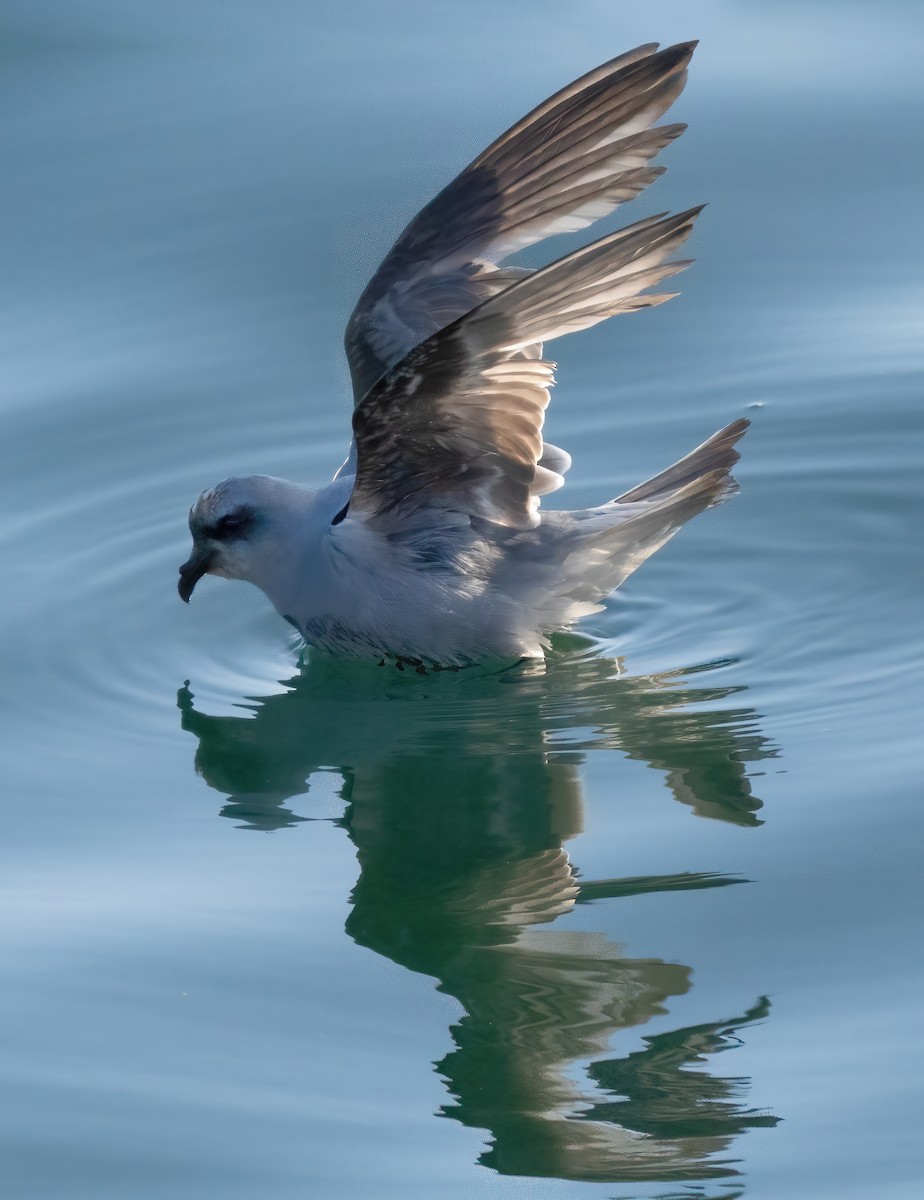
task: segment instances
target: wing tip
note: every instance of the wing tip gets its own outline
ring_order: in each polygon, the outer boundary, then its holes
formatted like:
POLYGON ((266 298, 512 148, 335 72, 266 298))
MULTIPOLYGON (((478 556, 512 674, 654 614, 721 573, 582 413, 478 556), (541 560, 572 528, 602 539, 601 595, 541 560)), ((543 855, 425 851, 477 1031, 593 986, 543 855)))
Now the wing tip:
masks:
POLYGON ((676 215, 676 219, 679 224, 695 221, 698 217, 708 205, 707 201, 682 211, 676 215))
POLYGON ((693 39, 662 47, 659 42, 644 43, 614 57, 600 65, 595 71, 601 73, 618 70, 651 59, 658 58, 670 69, 688 64, 699 43, 699 39, 693 39))
POLYGON ((699 39, 695 39, 670 45, 659 52, 658 57, 662 57, 669 72, 678 72, 687 68, 699 43, 699 39))

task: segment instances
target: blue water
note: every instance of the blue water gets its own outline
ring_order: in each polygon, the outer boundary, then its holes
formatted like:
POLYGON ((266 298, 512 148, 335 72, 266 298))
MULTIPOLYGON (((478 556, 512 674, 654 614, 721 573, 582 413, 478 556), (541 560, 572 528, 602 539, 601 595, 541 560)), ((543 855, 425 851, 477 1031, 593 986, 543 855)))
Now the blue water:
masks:
POLYGON ((3 19, 0 322, 0 535, 5 787, 0 946, 0 1192, 17 1200, 222 1200, 395 1197, 913 1197, 921 1184, 920 715, 924 294, 921 229, 924 10, 916 3, 548 2, 307 6, 294 0, 11 2, 3 19), (187 553, 186 510, 201 488, 239 470, 324 482, 344 455, 350 412, 341 330, 360 290, 406 219, 507 124, 570 79, 630 45, 702 37, 676 117, 691 129, 663 155, 670 172, 618 219, 708 202, 678 300, 555 344, 560 370, 548 429, 576 460, 562 504, 597 503, 665 466, 728 420, 749 415, 736 500, 694 521, 540 667, 510 673, 413 678, 299 657, 287 628, 255 590, 206 578, 188 609, 175 596, 175 570, 187 553))

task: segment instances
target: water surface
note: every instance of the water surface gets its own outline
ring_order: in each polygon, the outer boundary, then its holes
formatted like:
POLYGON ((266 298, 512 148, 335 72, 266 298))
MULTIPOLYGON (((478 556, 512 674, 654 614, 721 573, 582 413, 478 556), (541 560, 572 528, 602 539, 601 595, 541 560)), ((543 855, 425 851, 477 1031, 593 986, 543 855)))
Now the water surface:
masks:
POLYGON ((70 6, 13 2, 5 16, 0 380, 5 750, 0 1136, 6 1195, 53 1200, 274 1197, 912 1197, 920 1185, 920 808, 922 271, 919 5, 709 3, 632 5, 350 3, 318 9, 289 0, 70 6), (559 638, 545 667, 422 678, 300 657, 288 629, 255 591, 207 578, 187 610, 174 593, 188 506, 202 487, 240 470, 324 481, 344 455, 350 407, 340 334, 357 295, 403 222, 499 131, 567 80, 632 44, 703 37, 677 116, 692 127, 663 157, 671 171, 620 218, 708 202, 679 300, 555 344, 560 368, 549 433, 576 458, 563 504, 597 503, 658 470, 735 416, 751 416, 735 501, 689 525, 576 634, 559 638))

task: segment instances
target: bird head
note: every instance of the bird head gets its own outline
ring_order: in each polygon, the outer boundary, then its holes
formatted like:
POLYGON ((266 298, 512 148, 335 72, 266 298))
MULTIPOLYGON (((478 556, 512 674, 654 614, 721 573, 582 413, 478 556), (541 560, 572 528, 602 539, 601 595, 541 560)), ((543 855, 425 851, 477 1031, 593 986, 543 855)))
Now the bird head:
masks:
POLYGON ((252 475, 227 479, 204 491, 193 506, 189 515, 189 526, 193 541, 192 554, 179 569, 178 593, 187 603, 198 581, 206 574, 249 581, 265 589, 265 579, 293 527, 312 493, 296 484, 268 476, 252 475))

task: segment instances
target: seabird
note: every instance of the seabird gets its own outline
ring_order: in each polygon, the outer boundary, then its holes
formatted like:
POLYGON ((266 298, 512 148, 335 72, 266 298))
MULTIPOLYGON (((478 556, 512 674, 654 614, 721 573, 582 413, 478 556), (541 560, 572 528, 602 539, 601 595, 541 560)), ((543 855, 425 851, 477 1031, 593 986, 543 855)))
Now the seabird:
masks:
POLYGON ((646 44, 608 62, 564 88, 499 137, 409 223, 367 286, 348 323, 345 340, 354 390, 353 440, 348 459, 320 491, 263 474, 229 478, 202 493, 190 512, 193 553, 180 569, 179 594, 185 602, 206 572, 257 585, 308 644, 330 653, 427 669, 542 655, 550 634, 601 608, 603 600, 691 517, 727 497, 736 487, 729 473, 748 422, 737 419, 658 475, 598 507, 569 511, 540 510, 540 498, 561 486, 572 459, 565 451, 542 440, 542 427, 556 366, 543 357, 543 344, 621 313, 661 304, 673 294, 647 291, 690 264, 670 258, 685 240, 700 209, 645 218, 537 270, 502 265, 510 255, 549 236, 581 230, 635 196, 664 171, 651 160, 686 127, 655 124, 683 89, 694 42, 662 49, 646 44))

